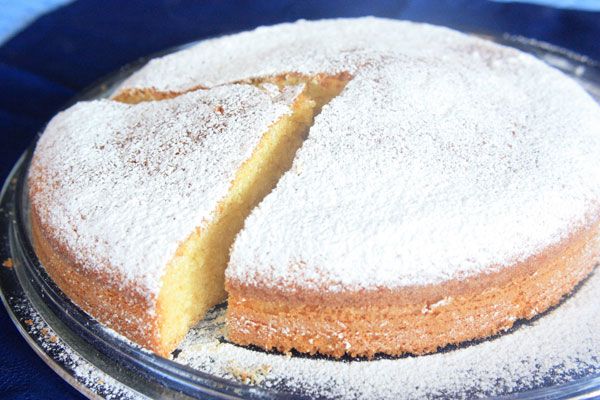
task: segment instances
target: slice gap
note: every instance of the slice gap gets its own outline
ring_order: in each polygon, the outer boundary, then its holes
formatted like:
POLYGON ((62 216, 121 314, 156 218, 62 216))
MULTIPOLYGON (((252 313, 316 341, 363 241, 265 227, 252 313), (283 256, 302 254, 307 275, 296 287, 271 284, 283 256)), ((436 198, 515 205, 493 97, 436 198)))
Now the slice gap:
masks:
POLYGON ((290 169, 296 153, 306 138, 316 116, 322 107, 341 92, 350 79, 349 75, 318 75, 311 77, 294 74, 255 80, 249 83, 268 90, 266 84, 275 84, 280 88, 290 85, 305 84, 304 90, 291 106, 291 113, 282 117, 265 132, 250 158, 238 170, 227 194, 214 212, 214 218, 208 225, 195 231, 180 247, 168 265, 158 299, 159 348, 153 350, 166 357, 180 342, 192 326, 202 319, 209 309, 225 300, 227 296, 224 287, 224 272, 229 260, 230 249, 238 232, 243 228, 244 222, 252 210, 275 186, 283 174, 290 169))
POLYGON ((202 85, 198 85, 181 92, 173 91, 161 91, 154 88, 131 88, 120 90, 111 97, 112 100, 128 104, 136 104, 149 101, 157 101, 171 99, 187 93, 199 90, 204 90, 209 89, 202 85))

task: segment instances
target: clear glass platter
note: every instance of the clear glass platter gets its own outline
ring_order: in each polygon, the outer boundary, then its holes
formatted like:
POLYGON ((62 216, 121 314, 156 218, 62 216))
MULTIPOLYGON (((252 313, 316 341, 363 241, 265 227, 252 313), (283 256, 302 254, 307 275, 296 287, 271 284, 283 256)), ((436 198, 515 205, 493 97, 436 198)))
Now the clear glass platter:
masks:
MULTIPOLYGON (((179 399, 196 398, 249 398, 270 399, 307 398, 308 394, 286 392, 284 388, 264 388, 213 375, 147 352, 106 329, 69 300, 47 275, 36 256, 30 241, 26 187, 27 170, 35 144, 31 145, 13 168, 0 193, 0 261, 12 260, 0 269, 0 296, 16 327, 29 344, 44 361, 66 381, 90 398, 136 398, 141 397, 179 399)), ((600 102, 600 63, 563 49, 528 39, 509 36, 493 37, 486 38, 521 49, 532 54, 577 80, 596 100, 600 102)), ((574 377, 567 382, 509 394, 501 398, 519 399, 544 398, 551 399, 574 398, 591 398, 600 395, 600 374, 593 372, 574 377)), ((133 65, 126 67, 79 96, 75 101, 107 97, 119 83, 142 65, 147 60, 141 60, 133 65)), ((162 54, 179 50, 181 46, 162 54)), ((600 347, 596 353, 600 360, 600 347)))

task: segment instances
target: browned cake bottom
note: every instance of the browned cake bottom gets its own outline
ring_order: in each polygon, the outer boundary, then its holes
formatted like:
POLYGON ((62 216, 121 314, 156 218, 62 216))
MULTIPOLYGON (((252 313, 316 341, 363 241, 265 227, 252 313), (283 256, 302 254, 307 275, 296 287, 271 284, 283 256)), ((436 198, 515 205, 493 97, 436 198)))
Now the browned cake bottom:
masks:
POLYGON ((526 260, 493 273, 471 277, 461 281, 452 281, 439 285, 403 288, 399 290, 382 289, 374 291, 331 293, 326 291, 308 292, 296 287, 293 291, 267 290, 232 281, 227 282, 229 297, 227 316, 228 339, 241 345, 254 345, 269 350, 288 352, 294 349, 300 352, 340 357, 346 354, 355 357, 371 357, 379 353, 394 355, 431 353, 447 345, 490 336, 509 329, 518 319, 529 319, 555 305, 592 271, 600 256, 600 220, 580 230, 565 240, 526 260))

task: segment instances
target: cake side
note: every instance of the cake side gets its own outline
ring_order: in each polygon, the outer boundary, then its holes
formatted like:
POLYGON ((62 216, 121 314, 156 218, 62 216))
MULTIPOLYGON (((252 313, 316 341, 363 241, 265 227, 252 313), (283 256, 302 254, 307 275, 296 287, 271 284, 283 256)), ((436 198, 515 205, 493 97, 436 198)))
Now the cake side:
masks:
POLYGON ((145 348, 150 349, 160 354, 166 354, 162 346, 156 308, 156 298, 148 296, 147 292, 133 283, 123 285, 124 279, 115 268, 109 265, 105 265, 101 268, 90 269, 78 263, 60 241, 53 239, 52 228, 41 223, 36 207, 32 205, 30 212, 32 239, 36 254, 47 273, 61 290, 67 296, 83 310, 105 325, 145 348))
POLYGON ((284 351, 316 352, 337 357, 346 354, 370 357, 376 354, 428 353, 446 345, 489 336, 508 328, 518 319, 531 317, 555 304, 591 271, 598 257, 597 220, 600 197, 600 107, 577 83, 532 57, 489 43, 458 39, 437 54, 404 52, 403 42, 375 63, 366 63, 356 70, 344 91, 322 110, 288 172, 248 218, 234 245, 225 281, 229 296, 227 337, 234 343, 284 351))
POLYGON ((591 272, 600 261, 600 216, 594 222, 576 231, 568 238, 523 261, 495 272, 433 285, 338 293, 305 290, 300 286, 293 291, 272 289, 266 290, 261 286, 252 286, 231 279, 226 282, 229 295, 227 314, 227 338, 240 345, 255 345, 265 349, 283 352, 295 351, 338 357, 345 355, 370 358, 378 354, 399 356, 407 353, 419 355, 434 352, 448 345, 485 338, 510 329, 517 320, 532 318, 554 306, 591 272))

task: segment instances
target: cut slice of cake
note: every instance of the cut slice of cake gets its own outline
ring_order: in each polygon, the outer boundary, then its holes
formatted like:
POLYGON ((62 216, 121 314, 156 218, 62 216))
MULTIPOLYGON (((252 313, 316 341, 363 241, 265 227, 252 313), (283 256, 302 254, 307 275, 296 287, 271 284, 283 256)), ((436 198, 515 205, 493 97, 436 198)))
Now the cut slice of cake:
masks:
POLYGON ((326 78, 291 86, 282 77, 279 86, 272 83, 238 84, 191 92, 169 100, 131 105, 106 100, 80 103, 61 113, 52 120, 38 143, 29 178, 33 234, 37 253, 52 278, 69 297, 101 322, 157 353, 167 355, 209 308, 225 299, 224 272, 231 244, 249 212, 272 188, 282 173, 290 167, 295 152, 301 144, 316 112, 332 87, 326 78))

